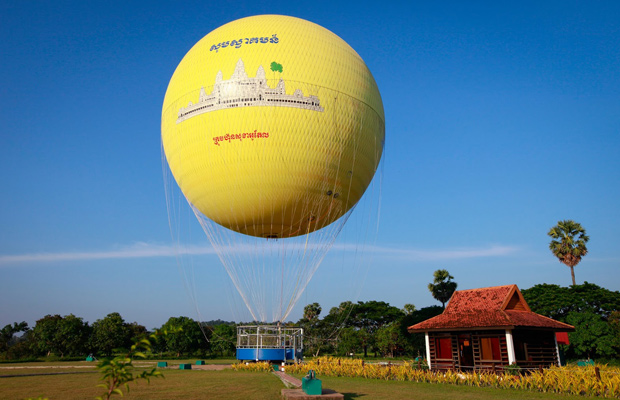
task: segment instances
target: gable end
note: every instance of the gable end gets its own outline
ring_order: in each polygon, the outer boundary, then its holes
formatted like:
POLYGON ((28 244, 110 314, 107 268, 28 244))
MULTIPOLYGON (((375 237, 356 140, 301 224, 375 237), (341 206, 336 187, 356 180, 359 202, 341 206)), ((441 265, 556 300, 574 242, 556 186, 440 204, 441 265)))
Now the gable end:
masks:
POLYGON ((517 286, 513 285, 502 306, 501 309, 504 310, 529 311, 530 313, 531 311, 517 286))

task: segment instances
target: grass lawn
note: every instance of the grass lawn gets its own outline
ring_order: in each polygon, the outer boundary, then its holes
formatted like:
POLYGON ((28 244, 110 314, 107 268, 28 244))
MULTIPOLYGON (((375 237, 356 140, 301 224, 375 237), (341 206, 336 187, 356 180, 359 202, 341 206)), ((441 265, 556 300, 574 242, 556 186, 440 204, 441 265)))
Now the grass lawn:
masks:
POLYGON ((345 399, 371 399, 384 400, 398 399, 437 400, 443 399, 450 400, 456 399, 475 400, 488 400, 521 399, 525 400, 544 399, 560 399, 577 398, 581 396, 572 396, 512 390, 505 390, 493 388, 479 388, 442 384, 417 383, 398 381, 389 381, 358 378, 330 377, 320 377, 323 387, 335 390, 345 395, 345 399))
MULTIPOLYGON (((152 379, 150 385, 145 382, 130 385, 130 392, 125 394, 124 399, 184 399, 279 399, 281 390, 284 386, 274 374, 246 372, 235 372, 231 370, 215 371, 185 370, 163 370, 165 377, 152 379)), ((99 373, 75 373, 74 374, 46 375, 0 378, 0 396, 3 400, 18 399, 25 399, 42 395, 52 400, 92 399, 97 396, 103 394, 103 388, 95 387, 99 383, 99 373)), ((58 372, 58 370, 41 370, 36 373, 58 372)))
MULTIPOLYGON (((125 394, 124 399, 256 399, 279 399, 281 389, 285 387, 276 376, 270 373, 248 372, 236 372, 229 369, 218 371, 163 369, 165 378, 152 379, 150 386, 144 382, 137 385, 131 384, 130 392, 125 394)), ((419 400, 456 399, 496 400, 513 399, 565 399, 571 396, 498 389, 376 380, 357 378, 321 377, 323 386, 345 394, 345 399, 414 399, 419 400)), ((6 369, 0 369, 0 375, 31 374, 40 374, 33 376, 15 376, 0 378, 0 399, 24 399, 41 395, 52 400, 92 399, 103 393, 103 389, 95 387, 99 382, 99 374, 92 369, 76 368, 31 368, 14 370, 9 374, 6 369)), ((65 366, 83 366, 84 362, 64 363, 65 366)), ((30 367, 40 367, 42 363, 32 363, 30 367)))

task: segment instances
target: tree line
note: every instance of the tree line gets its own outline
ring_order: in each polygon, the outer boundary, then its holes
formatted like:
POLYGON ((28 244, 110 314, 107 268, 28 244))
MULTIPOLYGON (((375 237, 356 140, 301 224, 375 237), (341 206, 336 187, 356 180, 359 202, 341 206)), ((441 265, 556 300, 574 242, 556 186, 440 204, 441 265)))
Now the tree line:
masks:
MULTIPOLYGON (((101 319, 97 320, 91 325, 80 317, 70 314, 65 316, 55 315, 47 315, 37 321, 32 329, 24 322, 7 325, 0 330, 0 359, 9 360, 45 357, 60 358, 93 356, 98 357, 108 357, 119 352, 125 352, 140 339, 146 338, 152 333, 137 322, 127 323, 118 312, 114 312, 101 319)), ((157 355, 168 357, 197 356, 208 358, 221 356, 229 357, 234 355, 236 340, 236 331, 234 323, 220 321, 198 322, 188 317, 170 317, 158 330, 169 334, 159 336, 152 343, 151 351, 157 355)))
MULTIPOLYGON (((412 304, 407 304, 401 309, 383 301, 345 301, 324 315, 319 303, 306 304, 301 320, 286 325, 304 327, 304 348, 306 356, 333 355, 343 356, 354 355, 411 358, 425 354, 424 335, 407 333, 407 327, 442 313, 444 307, 437 305, 418 309, 412 304)), ((137 340, 150 334, 146 328, 136 322, 126 323, 119 313, 111 313, 91 324, 74 315, 47 315, 37 321, 32 329, 24 322, 7 325, 0 330, 0 359, 9 360, 48 357, 84 357, 90 353, 98 357, 112 356, 118 350, 126 349, 137 340)), ((620 292, 608 290, 586 281, 584 284, 565 287, 549 284, 540 284, 521 291, 532 311, 575 326, 576 331, 569 334, 570 344, 562 347, 569 358, 620 358, 620 292)), ((223 321, 198 322, 188 317, 170 317, 158 330, 171 333, 159 336, 152 344, 152 352, 158 357, 234 357, 236 344, 236 328, 234 323, 223 321)), ((442 272, 436 276, 453 279, 442 272)), ((436 299, 443 304, 443 296, 436 299)))
MULTIPOLYGON (((412 358, 425 353, 424 335, 420 333, 416 334, 409 334, 406 328, 443 312, 443 306, 432 306, 419 309, 408 303, 401 310, 384 302, 369 301, 356 303, 344 302, 332 309, 320 320, 321 307, 318 303, 308 304, 304 310, 304 317, 297 323, 305 329, 305 345, 307 355, 332 354, 343 356, 354 354, 363 354, 367 356, 369 352, 385 357, 403 356, 412 358)), ((620 292, 606 289, 585 281, 584 284, 567 287, 548 284, 538 284, 521 292, 533 312, 576 326, 574 332, 569 333, 570 344, 561 346, 568 358, 620 358, 620 292)), ((443 298, 436 299, 444 304, 443 298)))

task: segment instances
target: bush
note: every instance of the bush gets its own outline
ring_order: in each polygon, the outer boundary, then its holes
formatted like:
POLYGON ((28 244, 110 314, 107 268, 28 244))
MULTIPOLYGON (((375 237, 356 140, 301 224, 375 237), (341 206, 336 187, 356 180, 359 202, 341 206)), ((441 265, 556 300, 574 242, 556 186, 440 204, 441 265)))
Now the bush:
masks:
POLYGON ((505 374, 510 375, 520 375, 521 373, 521 367, 519 366, 515 363, 508 365, 503 368, 505 374))

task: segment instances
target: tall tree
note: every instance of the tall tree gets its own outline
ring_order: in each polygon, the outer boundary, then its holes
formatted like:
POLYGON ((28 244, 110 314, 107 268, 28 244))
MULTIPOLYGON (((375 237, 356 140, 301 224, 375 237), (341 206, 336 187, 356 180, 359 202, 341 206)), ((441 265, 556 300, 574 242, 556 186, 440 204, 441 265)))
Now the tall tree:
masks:
POLYGON ((571 270, 572 284, 576 286, 574 268, 588 252, 586 244, 589 240, 584 228, 578 223, 571 220, 558 221, 557 225, 550 229, 548 234, 552 239, 549 245, 550 249, 560 262, 568 266, 571 270))
POLYGON ((48 315, 36 321, 36 324, 32 331, 32 343, 34 351, 47 353, 48 357, 52 352, 63 357, 65 355, 76 355, 85 353, 91 329, 88 325, 82 318, 70 314, 63 317, 59 315, 48 315))
POLYGON ((360 349, 362 345, 362 341, 360 338, 360 331, 359 331, 353 327, 344 327, 338 331, 337 344, 336 346, 337 354, 341 356, 345 356, 356 353, 360 349))
POLYGON ((314 323, 317 321, 322 309, 318 302, 317 304, 315 301, 315 303, 309 304, 304 307, 304 311, 303 318, 310 322, 310 323, 314 323))
POLYGON ((617 354, 614 348, 617 343, 617 339, 614 335, 613 327, 600 316, 590 312, 572 312, 567 315, 566 322, 576 327, 574 332, 569 333, 570 344, 572 349, 577 356, 590 358, 595 356, 604 357, 613 357, 617 354))
POLYGON ((442 303, 442 307, 445 308, 445 304, 451 297, 457 287, 457 283, 453 281, 454 277, 450 275, 448 271, 444 269, 434 271, 434 278, 433 282, 428 284, 428 288, 434 298, 442 303))
POLYGON ((236 329, 233 325, 220 324, 212 327, 211 344, 211 349, 215 352, 219 353, 223 357, 225 356, 234 355, 236 346, 236 329))
POLYGON ((327 315, 324 317, 323 322, 334 329, 339 329, 342 327, 347 327, 354 326, 354 317, 356 313, 356 309, 357 305, 350 301, 345 301, 340 303, 339 307, 332 307, 327 315))
POLYGON ((126 324, 130 332, 131 342, 135 342, 141 339, 144 339, 149 337, 149 333, 145 326, 141 325, 136 322, 131 322, 133 323, 126 324))
POLYGON ((408 303, 403 306, 403 311, 405 315, 409 315, 413 314, 417 310, 416 306, 410 303, 408 303))
POLYGON ((620 324, 618 323, 620 315, 617 310, 620 310, 620 292, 607 290, 591 283, 585 282, 584 284, 565 287, 547 284, 540 284, 528 289, 522 290, 523 295, 532 311, 575 326, 576 331, 569 334, 570 343, 565 350, 568 357, 598 356, 605 357, 618 357, 620 349, 620 324))
POLYGON ((406 339, 401 330, 400 323, 394 322, 383 326, 376 331, 376 345, 382 355, 393 358, 397 352, 402 353, 407 345, 406 339))
POLYGON ((47 356, 54 352, 59 352, 60 345, 58 335, 57 336, 59 322, 63 318, 57 314, 55 315, 47 315, 36 321, 36 324, 32 331, 32 338, 33 350, 47 354, 47 356))
POLYGON ((91 328, 81 317, 77 317, 72 314, 68 314, 58 321, 56 336, 57 336, 58 348, 62 357, 66 354, 75 356, 76 355, 85 354, 89 337, 91 332, 91 328))
POLYGON ((168 350, 176 353, 177 357, 183 354, 189 355, 201 349, 206 350, 208 343, 205 338, 198 322, 188 317, 183 316, 179 317, 172 317, 162 326, 161 330, 169 332, 165 337, 166 345, 168 350))
POLYGON ((12 341, 15 334, 22 331, 28 331, 29 329, 28 324, 24 321, 25 322, 18 323, 16 322, 11 325, 9 324, 0 330, 0 352, 6 351, 10 345, 11 340, 12 341))
POLYGON ((353 309, 351 313, 351 324, 360 329, 360 338, 364 352, 364 357, 367 357, 368 347, 374 347, 376 353, 377 349, 375 346, 375 335, 378 329, 386 325, 399 320, 404 316, 403 311, 396 307, 392 306, 388 303, 383 301, 369 301, 365 302, 359 301, 353 309))
POLYGON ((322 310, 321 306, 317 302, 305 306, 303 316, 298 323, 304 330, 304 345, 308 352, 317 357, 322 348, 323 349, 327 339, 325 336, 325 323, 318 318, 322 310))
POLYGON ((95 321, 92 326, 93 331, 91 337, 93 347, 97 353, 105 355, 111 355, 113 350, 129 347, 131 343, 131 334, 132 332, 119 313, 114 312, 107 315, 105 318, 95 321))
POLYGON ((620 291, 613 291, 603 288, 591 283, 585 282, 583 284, 564 287, 552 284, 539 284, 527 289, 521 290, 521 292, 532 311, 554 319, 566 322, 567 315, 571 312, 583 313, 588 312, 601 316, 605 320, 609 319, 611 315, 614 311, 620 310, 620 291))

